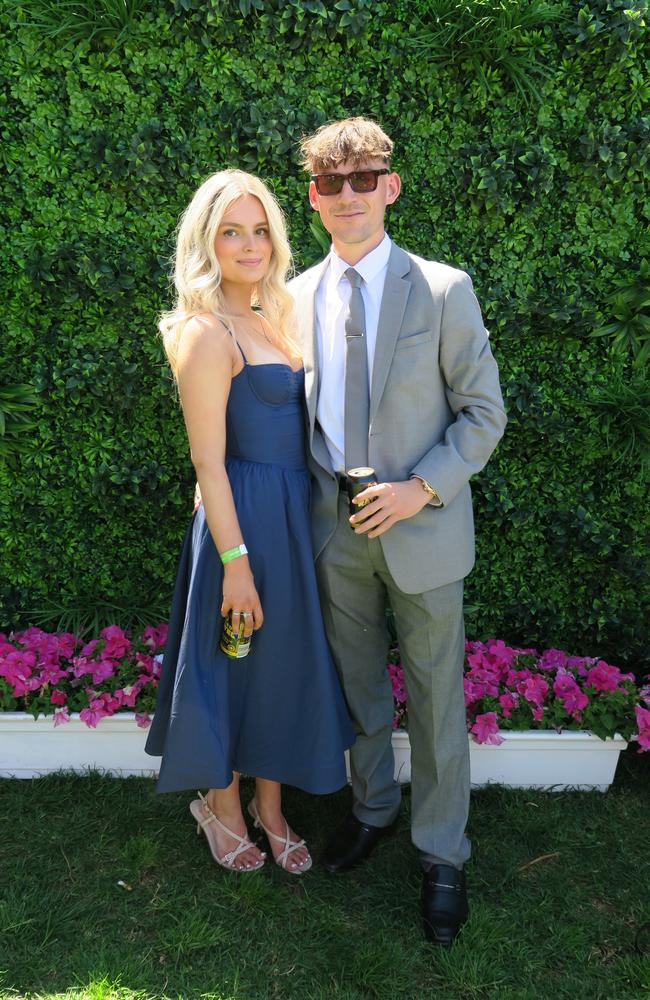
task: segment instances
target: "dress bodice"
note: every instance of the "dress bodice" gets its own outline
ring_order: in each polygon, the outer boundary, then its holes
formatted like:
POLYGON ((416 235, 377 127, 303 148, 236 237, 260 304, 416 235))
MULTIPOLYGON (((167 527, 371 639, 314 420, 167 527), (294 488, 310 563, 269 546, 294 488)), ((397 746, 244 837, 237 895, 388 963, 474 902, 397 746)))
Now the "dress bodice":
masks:
POLYGON ((232 379, 226 414, 226 457, 276 465, 291 469, 304 469, 306 464, 303 392, 304 372, 302 368, 296 371, 284 363, 252 364, 245 363, 243 369, 232 379))

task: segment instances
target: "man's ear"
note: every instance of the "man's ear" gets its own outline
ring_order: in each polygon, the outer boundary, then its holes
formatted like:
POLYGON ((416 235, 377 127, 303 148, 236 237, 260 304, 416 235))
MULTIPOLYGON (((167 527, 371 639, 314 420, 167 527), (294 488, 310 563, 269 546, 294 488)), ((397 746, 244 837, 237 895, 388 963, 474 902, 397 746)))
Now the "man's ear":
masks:
POLYGON ((386 204, 393 204, 397 199, 401 190, 401 180, 399 176, 396 172, 392 172, 387 178, 386 193, 386 204))
POLYGON ((308 194, 311 207, 316 211, 318 211, 318 196, 315 185, 314 181, 310 181, 308 194))

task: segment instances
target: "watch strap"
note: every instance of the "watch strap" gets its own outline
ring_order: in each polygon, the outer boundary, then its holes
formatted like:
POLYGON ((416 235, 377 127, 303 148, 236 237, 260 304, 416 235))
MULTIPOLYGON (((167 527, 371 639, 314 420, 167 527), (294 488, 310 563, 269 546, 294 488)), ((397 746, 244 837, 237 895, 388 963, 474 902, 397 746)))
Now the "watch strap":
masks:
POLYGON ((427 494, 429 498, 429 504, 432 506, 443 506, 442 500, 433 486, 426 480, 422 477, 414 474, 410 478, 419 480, 423 489, 427 494))

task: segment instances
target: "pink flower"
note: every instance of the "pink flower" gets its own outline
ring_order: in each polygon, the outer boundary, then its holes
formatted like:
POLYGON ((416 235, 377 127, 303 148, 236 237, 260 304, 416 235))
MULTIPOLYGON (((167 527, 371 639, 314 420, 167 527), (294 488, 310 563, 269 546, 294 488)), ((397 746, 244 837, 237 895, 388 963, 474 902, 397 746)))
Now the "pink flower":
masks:
POLYGON ((100 661, 96 662, 91 661, 90 665, 91 669, 93 683, 98 685, 108 678, 114 676, 115 670, 117 665, 109 659, 101 659, 100 661))
POLYGON ((502 743, 503 739, 499 734, 499 729, 495 712, 490 712, 477 715, 470 731, 474 734, 477 743, 486 744, 498 745, 502 743))
POLYGON ((567 654, 561 650, 551 648, 544 651, 538 661, 539 668, 543 670, 555 670, 566 667, 567 654))
POLYGON ((143 630, 141 637, 143 641, 154 653, 160 649, 165 646, 167 640, 168 628, 166 624, 162 623, 156 627, 149 626, 143 630))
POLYGON ((106 692, 98 695, 91 689, 87 689, 87 693, 89 698, 89 706, 80 712, 80 719, 86 723, 89 727, 94 728, 101 719, 113 715, 117 707, 119 707, 119 700, 114 698, 106 692))
POLYGON ((401 664, 395 664, 391 663, 387 666, 392 688, 393 697, 397 702, 404 703, 407 699, 407 695, 403 670, 401 664))
POLYGON ((589 698, 580 688, 572 674, 564 672, 559 672, 555 680, 553 686, 553 690, 556 697, 561 702, 568 713, 574 716, 587 706, 589 702, 589 698))
POLYGON ((0 666, 0 670, 5 671, 12 672, 24 678, 30 675, 37 662, 36 654, 30 650, 14 650, 4 658, 4 663, 0 666))
POLYGON ((120 690, 122 705, 134 709, 136 700, 140 690, 140 686, 136 684, 128 685, 120 690))
POLYGON ((53 664, 54 665, 44 665, 41 670, 40 675, 40 681, 42 685, 47 684, 54 685, 67 676, 66 671, 62 669, 57 665, 53 664))
POLYGON ((475 682, 483 688, 483 694, 487 694, 493 697, 498 696, 499 674, 493 666, 477 667, 470 670, 466 676, 471 682, 475 682))
POLYGON ((93 665, 84 655, 72 658, 72 665, 71 672, 74 677, 79 678, 87 674, 92 673, 93 665))
POLYGON ((622 673, 617 667, 608 665, 607 663, 601 660, 587 672, 586 684, 592 687, 597 691, 613 691, 617 689, 622 679, 622 673))
POLYGON ((54 728, 62 724, 70 722, 70 718, 67 707, 63 707, 65 708, 55 710, 54 715, 54 728))
POLYGON ((100 634, 105 641, 103 655, 107 657, 118 659, 122 658, 131 648, 131 644, 125 632, 116 625, 112 625, 103 629, 100 634))
POLYGON ((32 673, 36 663, 36 654, 30 650, 25 651, 17 650, 11 647, 12 651, 6 655, 0 663, 0 677, 4 677, 12 688, 12 697, 20 698, 30 691, 40 687, 40 681, 37 675, 33 676, 32 673))
POLYGON ((486 644, 488 662, 499 670, 510 666, 520 651, 512 647, 508 647, 502 640, 489 639, 486 644))
POLYGON ((542 677, 538 675, 532 676, 522 681, 517 684, 517 692, 521 695, 529 702, 539 707, 541 707, 549 689, 547 681, 542 677))
POLYGON ((66 703, 67 697, 64 691, 60 690, 52 690, 50 700, 52 704, 59 705, 63 705, 66 703))
POLYGON ((516 693, 507 692, 499 697, 499 701, 501 705, 503 716, 506 718, 510 717, 512 710, 519 706, 519 697, 516 693))
POLYGON ((153 676, 155 668, 155 662, 153 656, 140 653, 136 654, 136 663, 139 668, 149 675, 153 676))
POLYGON ((146 729, 151 725, 151 717, 147 714, 142 714, 136 713, 135 717, 137 725, 141 728, 146 729))
POLYGON ((56 636, 58 643, 58 651, 60 656, 67 658, 71 657, 78 642, 78 638, 71 633, 61 633, 56 636))
POLYGON ((472 680, 470 675, 467 675, 464 679, 464 697, 466 706, 468 706, 479 700, 485 695, 486 691, 485 685, 476 683, 472 680))
POLYGON ((96 728, 98 722, 103 716, 101 713, 90 708, 83 708, 80 713, 80 718, 89 728, 96 728))
POLYGON ((529 669, 524 669, 520 670, 510 670, 506 676, 506 683, 508 687, 515 687, 521 681, 525 681, 533 676, 529 669))
POLYGON ((25 646, 36 646, 42 640, 48 636, 48 634, 42 630, 35 627, 31 627, 23 631, 12 635, 13 640, 25 646))
POLYGON ((639 732, 632 738, 639 742, 639 748, 642 750, 650 751, 650 709, 645 708, 638 704, 635 708, 635 715, 637 725, 639 732))

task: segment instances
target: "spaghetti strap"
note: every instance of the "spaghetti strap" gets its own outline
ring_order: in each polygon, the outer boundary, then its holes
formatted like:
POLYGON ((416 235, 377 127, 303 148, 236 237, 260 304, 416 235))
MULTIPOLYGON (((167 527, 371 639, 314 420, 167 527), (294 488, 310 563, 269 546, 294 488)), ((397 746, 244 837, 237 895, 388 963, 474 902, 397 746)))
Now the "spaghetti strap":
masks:
POLYGON ((233 336, 233 338, 242 356, 245 365, 248 365, 248 362, 243 350, 237 339, 233 336))

